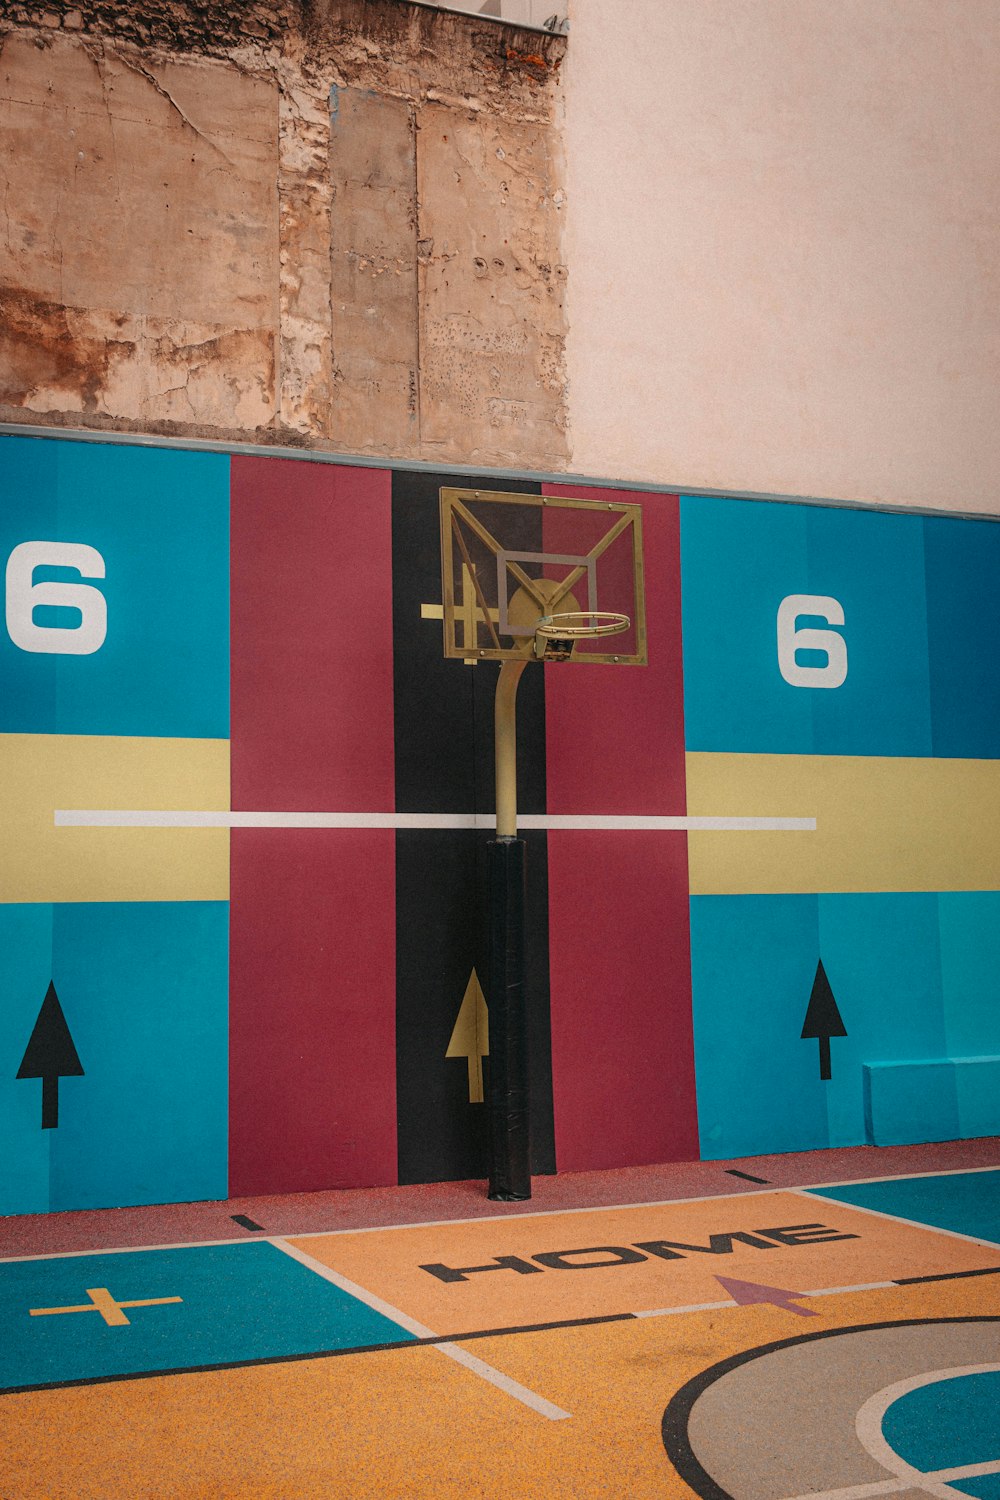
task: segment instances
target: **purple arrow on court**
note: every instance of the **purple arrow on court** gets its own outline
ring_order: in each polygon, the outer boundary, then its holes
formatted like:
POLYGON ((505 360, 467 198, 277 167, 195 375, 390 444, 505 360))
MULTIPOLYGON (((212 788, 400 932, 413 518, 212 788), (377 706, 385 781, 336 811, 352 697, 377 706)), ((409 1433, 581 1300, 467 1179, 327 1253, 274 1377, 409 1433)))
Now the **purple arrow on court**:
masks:
POLYGON ((801 1300, 805 1294, 746 1281, 717 1276, 716 1279, 737 1305, 764 1304, 772 1304, 801 1316, 819 1316, 815 1310, 796 1305, 797 1300, 801 1300))

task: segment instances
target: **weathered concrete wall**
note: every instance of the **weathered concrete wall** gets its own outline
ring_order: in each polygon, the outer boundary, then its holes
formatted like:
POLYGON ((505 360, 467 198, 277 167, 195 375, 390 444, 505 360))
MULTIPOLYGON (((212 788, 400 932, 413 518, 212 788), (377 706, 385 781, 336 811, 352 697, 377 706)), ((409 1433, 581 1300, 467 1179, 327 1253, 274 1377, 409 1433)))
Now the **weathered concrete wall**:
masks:
POLYGON ((318 0, 274 6, 81 3, 74 7, 54 2, 47 6, 3 5, 0 63, 0 219, 0 419, 295 445, 445 461, 562 468, 566 462, 559 69, 565 42, 395 0, 318 0))
POLYGON ((625 8, 600 0, 575 0, 567 75, 566 153, 569 170, 570 400, 575 469, 661 483, 1000 512, 1000 178, 996 168, 1000 112, 1000 5, 987 0, 634 0, 625 8))
POLYGON ((133 49, 55 34, 42 50, 24 32, 7 36, 0 61, 3 92, 0 113, 6 176, 4 197, 8 218, 3 273, 3 400, 35 415, 101 416, 118 421, 251 430, 273 419, 278 289, 269 273, 278 251, 274 176, 278 118, 275 84, 233 72, 214 59, 147 58, 133 49))

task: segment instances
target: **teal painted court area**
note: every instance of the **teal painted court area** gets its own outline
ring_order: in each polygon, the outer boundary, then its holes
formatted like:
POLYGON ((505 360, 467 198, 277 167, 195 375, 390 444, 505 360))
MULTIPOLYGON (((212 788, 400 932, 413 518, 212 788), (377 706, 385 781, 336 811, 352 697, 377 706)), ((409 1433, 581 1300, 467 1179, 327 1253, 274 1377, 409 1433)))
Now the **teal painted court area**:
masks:
POLYGON ((814 1189, 816 1195, 1000 1245, 1000 1170, 890 1179, 814 1189))
POLYGON ((948 1481, 963 1492, 988 1500, 1000 1493, 1000 1370, 987 1370, 951 1376, 942 1371, 942 1378, 922 1385, 902 1396, 885 1411, 881 1431, 893 1450, 909 1464, 926 1474, 937 1470, 994 1465, 997 1472, 957 1477, 948 1481))
POLYGON ((6 1332, 0 1350, 0 1390, 107 1379, 156 1371, 194 1369, 410 1340, 413 1335, 268 1242, 254 1242, 0 1263, 0 1318, 6 1332), (129 1322, 110 1325, 97 1307, 87 1309, 90 1289, 104 1289, 129 1322), (31 1309, 63 1309, 32 1316, 31 1309))

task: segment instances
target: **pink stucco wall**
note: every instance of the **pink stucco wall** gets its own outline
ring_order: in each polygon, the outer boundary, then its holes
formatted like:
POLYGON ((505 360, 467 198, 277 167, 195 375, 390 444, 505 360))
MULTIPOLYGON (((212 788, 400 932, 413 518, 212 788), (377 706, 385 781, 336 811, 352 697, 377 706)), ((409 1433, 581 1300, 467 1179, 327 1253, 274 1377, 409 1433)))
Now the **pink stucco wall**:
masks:
POLYGON ((1000 7, 995 0, 669 0, 573 0, 570 49, 566 64, 572 467, 577 471, 684 486, 793 494, 987 512, 1000 512, 1000 173, 1000 7))

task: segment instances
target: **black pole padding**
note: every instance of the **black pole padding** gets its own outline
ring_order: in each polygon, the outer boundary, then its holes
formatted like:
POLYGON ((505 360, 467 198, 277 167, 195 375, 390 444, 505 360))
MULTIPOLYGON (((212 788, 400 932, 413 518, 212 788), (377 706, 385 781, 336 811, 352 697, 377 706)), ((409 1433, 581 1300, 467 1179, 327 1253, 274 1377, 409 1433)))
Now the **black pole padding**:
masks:
POLYGON ((531 1198, 527 1019, 525 985, 525 841, 515 838, 500 839, 488 844, 488 952, 489 1086, 487 1102, 489 1183, 488 1195, 491 1200, 519 1201, 531 1198))

